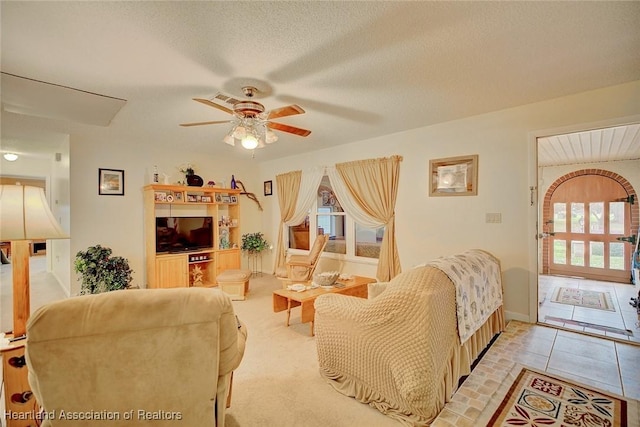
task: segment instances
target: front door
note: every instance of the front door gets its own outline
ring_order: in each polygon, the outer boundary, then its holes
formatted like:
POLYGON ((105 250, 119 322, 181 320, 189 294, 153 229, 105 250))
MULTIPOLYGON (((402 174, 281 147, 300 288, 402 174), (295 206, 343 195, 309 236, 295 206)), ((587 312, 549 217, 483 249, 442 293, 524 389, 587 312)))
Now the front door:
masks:
POLYGON ((582 175, 568 180, 559 185, 551 197, 552 218, 545 220, 554 226, 549 247, 550 274, 582 277, 595 280, 630 283, 630 267, 631 245, 617 238, 630 235, 630 204, 625 201, 627 194, 623 187, 616 181, 608 177, 596 175, 582 175))

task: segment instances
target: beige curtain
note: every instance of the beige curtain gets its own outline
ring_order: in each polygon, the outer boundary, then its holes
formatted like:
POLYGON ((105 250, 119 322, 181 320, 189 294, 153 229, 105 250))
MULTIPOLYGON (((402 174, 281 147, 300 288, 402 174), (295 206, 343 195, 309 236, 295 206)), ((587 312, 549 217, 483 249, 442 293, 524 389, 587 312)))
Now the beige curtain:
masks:
POLYGON ((379 221, 385 225, 385 232, 382 240, 376 277, 380 281, 388 281, 401 272, 401 267, 395 237, 395 208, 399 179, 401 156, 393 156, 389 158, 370 159, 336 164, 335 167, 349 193, 351 200, 364 215, 379 221))
POLYGON ((276 257, 274 271, 277 271, 277 268, 285 265, 286 261, 286 252, 284 246, 283 237, 284 225, 295 215, 297 201, 301 183, 302 171, 298 170, 276 176, 276 185, 281 217, 278 234, 278 240, 276 250, 276 257))

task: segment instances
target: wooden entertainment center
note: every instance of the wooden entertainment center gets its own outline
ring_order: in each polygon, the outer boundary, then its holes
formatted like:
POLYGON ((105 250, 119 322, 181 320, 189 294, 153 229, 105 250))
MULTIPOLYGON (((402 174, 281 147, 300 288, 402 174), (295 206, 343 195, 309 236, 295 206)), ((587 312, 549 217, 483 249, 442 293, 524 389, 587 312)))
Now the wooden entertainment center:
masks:
POLYGON ((196 187, 173 185, 150 184, 144 187, 144 220, 146 255, 147 288, 189 287, 196 286, 216 286, 216 276, 226 269, 239 269, 241 262, 240 208, 239 197, 241 190, 210 187, 196 187), (157 252, 156 241, 158 231, 155 219, 164 217, 211 217, 213 222, 210 236, 204 236, 211 239, 211 247, 200 249, 157 252))

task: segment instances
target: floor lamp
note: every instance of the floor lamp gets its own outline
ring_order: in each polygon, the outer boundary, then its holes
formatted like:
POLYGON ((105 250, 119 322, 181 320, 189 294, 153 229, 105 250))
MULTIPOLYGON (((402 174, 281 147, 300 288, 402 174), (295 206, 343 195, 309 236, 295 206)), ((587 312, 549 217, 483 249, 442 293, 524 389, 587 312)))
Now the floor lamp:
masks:
POLYGON ((30 298, 29 265, 30 250, 29 241, 34 240, 59 239, 65 239, 69 238, 58 223, 50 210, 42 188, 19 185, 0 185, 0 241, 11 243, 11 257, 13 281, 13 337, 17 338, 26 335, 26 323, 30 314, 30 298))

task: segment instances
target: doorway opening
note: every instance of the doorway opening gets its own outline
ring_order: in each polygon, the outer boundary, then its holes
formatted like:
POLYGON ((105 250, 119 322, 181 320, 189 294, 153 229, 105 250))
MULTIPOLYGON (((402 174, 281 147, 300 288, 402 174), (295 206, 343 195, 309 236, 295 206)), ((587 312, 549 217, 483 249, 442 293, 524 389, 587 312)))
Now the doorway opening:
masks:
MULTIPOLYGON (((538 323, 618 340, 640 344, 640 315, 630 301, 637 296, 640 285, 633 285, 633 259, 640 218, 637 194, 631 181, 640 181, 640 161, 637 157, 612 161, 571 161, 565 157, 564 164, 553 164, 544 154, 538 158, 538 190, 542 201, 539 212, 538 257, 538 323)), ((602 142, 605 135, 615 140, 615 131, 603 129, 538 139, 539 153, 543 139, 547 152, 553 143, 557 144, 553 150, 567 154, 568 146, 592 149, 602 142), (600 139, 585 135, 595 131, 600 139)), ((628 144, 640 144, 640 139, 637 134, 638 125, 634 125, 635 134, 624 127, 617 127, 619 144, 626 135, 628 144)), ((597 150, 606 151, 605 145, 598 145, 597 150)))

